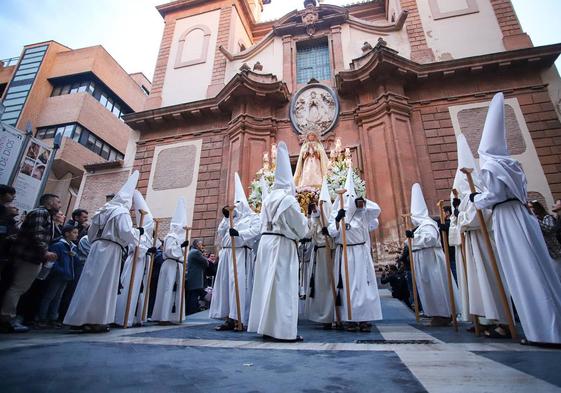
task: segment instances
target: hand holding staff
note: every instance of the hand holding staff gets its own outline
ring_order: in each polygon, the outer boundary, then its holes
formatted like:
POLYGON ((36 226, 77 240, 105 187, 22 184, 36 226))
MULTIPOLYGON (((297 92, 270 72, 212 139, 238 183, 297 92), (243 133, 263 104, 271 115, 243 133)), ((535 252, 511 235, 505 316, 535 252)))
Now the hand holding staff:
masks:
MULTIPOLYGON (((345 220, 346 219, 342 218, 340 224, 342 239, 343 255, 345 271, 345 287, 347 307, 347 316, 349 321, 352 321, 352 308, 350 294, 350 281, 348 263, 348 256, 346 234, 346 227, 345 220)), ((345 189, 340 189, 335 192, 339 195, 340 205, 340 209, 344 209, 344 199, 343 197, 347 190, 345 189)))
MULTIPOLYGON (((336 305, 337 293, 333 271, 332 248, 330 244, 328 236, 325 236, 326 248, 326 252, 328 264, 327 268, 328 268, 329 277, 335 309, 336 319, 337 323, 341 322, 340 310, 336 305)), ((323 209, 323 205, 324 201, 320 199, 319 203, 320 215, 320 224, 324 227, 326 226, 326 222, 324 213, 323 209)))
MULTIPOLYGON (((143 235, 139 234, 138 242, 135 248, 131 264, 131 274, 129 286, 128 290, 127 301, 125 310, 123 327, 126 329, 128 326, 128 320, 130 309, 131 304, 132 292, 135 276, 137 262, 137 258, 140 244, 142 236, 143 235)), ((138 210, 140 216, 139 227, 142 228, 144 221, 144 216, 149 213, 145 211, 140 209, 138 210)))
MULTIPOLYGON (((448 287, 449 295, 451 310, 451 315, 455 331, 458 331, 457 317, 455 299, 454 295, 451 268, 449 249, 448 237, 447 233, 443 230, 440 231, 444 246, 444 250, 446 262, 446 266, 448 281, 448 287)), ((440 212, 440 222, 443 226, 445 223, 445 213, 443 207, 443 201, 441 200, 436 204, 439 208, 440 212)))
MULTIPOLYGON (((145 290, 144 302, 143 306, 142 319, 144 321, 147 319, 148 305, 150 297, 151 278, 152 278, 155 255, 151 254, 149 259, 149 263, 147 271, 148 276, 147 279, 147 284, 145 290)), ((158 238, 157 239, 158 234, 159 222, 158 220, 154 219, 155 225, 153 234, 153 238, 152 247, 156 247, 157 242, 158 238)))
MULTIPOLYGON (((413 256, 412 243, 412 239, 408 237, 408 249, 410 265, 412 276, 412 282, 414 303, 416 322, 419 322, 419 307, 417 291, 416 277, 414 261, 413 256)), ((405 223, 405 227, 412 229, 412 224, 410 224, 410 220, 411 214, 402 214, 405 223)))
MULTIPOLYGON (((237 264, 236 244, 236 240, 234 236, 230 236, 231 242, 232 258, 234 277, 235 296, 236 302, 237 319, 236 324, 234 330, 239 331, 243 331, 243 326, 241 312, 240 295, 238 279, 237 264)), ((234 230, 234 206, 228 206, 229 214, 229 220, 230 228, 234 230)))
MULTIPOLYGON (((182 322, 185 316, 184 308, 185 304, 186 280, 187 259, 188 253, 189 245, 187 245, 184 250, 183 272, 183 276, 181 280, 182 285, 181 290, 180 309, 179 320, 180 324, 182 322)), ((186 226, 184 228, 186 231, 185 239, 190 245, 190 234, 191 228, 186 226)))
MULTIPOLYGON (((509 300, 506 295, 506 294, 498 266, 497 260, 493 249, 490 236, 483 214, 480 209, 477 209, 477 214, 491 263, 493 269, 501 300, 507 316, 509 326, 509 330, 513 339, 517 339, 517 334, 512 313, 509 304, 509 300)), ((473 168, 462 168, 461 170, 466 176, 472 193, 477 192, 472 177, 473 168)))

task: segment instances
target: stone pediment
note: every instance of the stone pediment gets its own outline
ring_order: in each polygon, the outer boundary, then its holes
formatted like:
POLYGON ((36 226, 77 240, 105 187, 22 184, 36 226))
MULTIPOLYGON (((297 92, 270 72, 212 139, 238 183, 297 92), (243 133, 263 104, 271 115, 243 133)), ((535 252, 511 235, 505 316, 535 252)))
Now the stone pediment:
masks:
POLYGON ((298 35, 306 34, 313 35, 318 31, 328 29, 332 26, 342 25, 346 23, 358 29, 376 34, 383 35, 393 31, 398 31, 402 29, 408 14, 406 10, 402 11, 394 22, 372 22, 352 16, 347 8, 328 4, 324 4, 314 7, 308 7, 302 10, 295 10, 290 12, 275 22, 272 26, 271 30, 261 40, 250 47, 237 53, 232 53, 226 48, 222 46, 219 47, 220 52, 230 61, 247 59, 255 55, 269 45, 275 36, 298 35))

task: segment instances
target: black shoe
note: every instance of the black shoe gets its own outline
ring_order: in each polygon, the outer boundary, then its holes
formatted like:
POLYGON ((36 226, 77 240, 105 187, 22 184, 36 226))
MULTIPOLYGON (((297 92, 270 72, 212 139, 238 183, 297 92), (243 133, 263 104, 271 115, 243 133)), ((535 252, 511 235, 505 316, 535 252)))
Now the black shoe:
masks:
POLYGON ((22 324, 15 318, 8 322, 9 326, 9 327, 13 333, 25 333, 29 331, 29 327, 26 326, 22 324))

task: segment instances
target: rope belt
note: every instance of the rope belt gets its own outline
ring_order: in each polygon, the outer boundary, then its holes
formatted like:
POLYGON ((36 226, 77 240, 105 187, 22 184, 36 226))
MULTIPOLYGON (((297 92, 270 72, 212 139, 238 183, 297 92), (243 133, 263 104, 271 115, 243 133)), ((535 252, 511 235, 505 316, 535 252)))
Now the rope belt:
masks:
MULTIPOLYGON (((348 244, 345 246, 349 247, 365 245, 367 243, 365 242, 360 242, 362 243, 358 243, 348 244)), ((343 247, 343 244, 335 244, 339 247, 343 247)))
POLYGON ((497 202, 494 206, 493 204, 492 210, 494 211, 497 206, 510 202, 515 201, 520 203, 524 205, 519 199, 515 198, 510 198, 498 203, 497 202))
MULTIPOLYGON (((244 245, 245 246, 236 246, 237 249, 243 248, 245 249, 252 250, 252 248, 248 246, 244 245)), ((229 246, 223 246, 222 249, 230 249, 233 247, 229 246)))
POLYGON ((265 232, 261 234, 264 235, 268 235, 282 237, 292 241, 295 245, 297 247, 298 247, 298 243, 296 240, 289 238, 283 234, 281 233, 269 232, 265 232))
POLYGON ((175 258, 164 258, 164 263, 167 260, 171 260, 176 262, 180 264, 183 264, 183 261, 180 260, 175 258))
POLYGON ((119 279, 118 290, 117 294, 120 295, 121 291, 124 287, 121 281, 121 277, 123 272, 124 266, 128 253, 126 248, 122 245, 114 240, 100 237, 98 237, 92 241, 90 245, 98 241, 104 241, 115 244, 119 246, 121 250, 121 255, 120 268, 119 279))

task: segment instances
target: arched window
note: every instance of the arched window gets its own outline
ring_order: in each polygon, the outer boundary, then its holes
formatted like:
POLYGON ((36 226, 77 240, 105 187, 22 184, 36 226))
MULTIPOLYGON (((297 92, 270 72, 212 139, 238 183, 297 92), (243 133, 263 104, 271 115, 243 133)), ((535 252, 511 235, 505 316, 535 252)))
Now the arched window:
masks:
POLYGON ((176 56, 174 68, 179 68, 199 64, 206 62, 211 32, 209 28, 205 25, 197 25, 189 28, 179 37, 178 48, 176 56))

